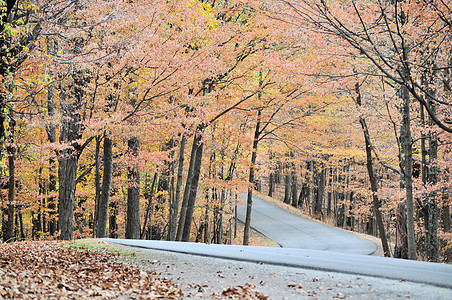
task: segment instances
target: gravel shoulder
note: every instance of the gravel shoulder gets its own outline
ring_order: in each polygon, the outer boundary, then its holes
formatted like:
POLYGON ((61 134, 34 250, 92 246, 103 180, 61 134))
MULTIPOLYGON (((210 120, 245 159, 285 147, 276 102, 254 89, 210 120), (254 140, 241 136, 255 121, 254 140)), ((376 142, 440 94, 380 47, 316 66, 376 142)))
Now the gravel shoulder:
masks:
POLYGON ((128 253, 119 259, 140 269, 153 270, 160 273, 159 277, 171 279, 182 289, 184 294, 184 299, 220 299, 227 298, 227 291, 234 291, 235 299, 266 299, 265 295, 270 299, 410 299, 452 299, 452 290, 429 285, 349 274, 345 274, 264 264, 244 262, 163 251, 134 248, 100 241, 106 248, 123 253, 128 253))

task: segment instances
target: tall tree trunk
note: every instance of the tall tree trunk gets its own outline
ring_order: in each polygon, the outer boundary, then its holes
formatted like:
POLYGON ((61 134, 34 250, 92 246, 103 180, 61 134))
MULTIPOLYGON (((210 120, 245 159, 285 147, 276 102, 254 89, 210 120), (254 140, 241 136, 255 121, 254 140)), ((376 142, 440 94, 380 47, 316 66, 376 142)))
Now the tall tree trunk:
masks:
MULTIPOLYGON (((375 219, 377 223, 379 233, 385 257, 390 257, 390 251, 382 218, 380 210, 380 201, 378 198, 378 184, 374 172, 373 168, 372 153, 371 142, 369 133, 366 121, 361 115, 359 118, 360 122, 363 132, 365 142, 366 152, 366 164, 369 178, 371 186, 373 205, 373 210, 375 219)), ((356 83, 355 87, 355 91, 357 94, 356 104, 357 102, 358 108, 362 106, 361 96, 360 92, 359 83, 356 83)))
POLYGON ((269 175, 269 180, 268 195, 269 197, 273 197, 274 183, 273 175, 272 171, 269 175))
POLYGON ((399 258, 408 259, 408 243, 406 221, 406 212, 405 210, 406 204, 401 201, 398 205, 396 213, 396 241, 394 251, 394 258, 399 258))
POLYGON ((285 171, 287 172, 284 176, 284 198, 283 202, 287 204, 290 204, 291 201, 290 200, 291 192, 290 194, 291 188, 291 180, 290 175, 287 170, 285 171))
POLYGON ((117 219, 118 212, 117 203, 115 202, 110 202, 110 207, 109 212, 110 210, 109 221, 109 237, 112 238, 116 238, 118 237, 117 230, 118 230, 117 219))
MULTIPOLYGON (((438 192, 435 187, 434 191, 430 192, 426 200, 425 226, 426 232, 426 251, 428 261, 432 261, 434 262, 438 261, 439 255, 438 223, 438 207, 436 202, 437 200, 438 192)), ((432 132, 429 135, 429 148, 428 152, 429 156, 428 181, 429 185, 433 187, 438 183, 437 150, 438 152, 438 142, 436 133, 432 132)), ((435 111, 435 110, 432 104, 431 105, 432 110, 435 111)), ((429 122, 431 127, 434 122, 429 122)))
MULTIPOLYGON (((147 232, 149 236, 148 230, 147 229, 151 226, 148 226, 148 222, 152 217, 152 213, 153 209, 152 208, 153 204, 152 203, 154 195, 155 186, 157 182, 158 174, 156 171, 153 178, 152 183, 149 187, 148 179, 146 179, 145 188, 145 197, 147 201, 147 207, 146 205, 145 215, 140 237, 142 240, 145 236, 147 232)), ((149 221, 150 225, 151 221, 149 221)))
POLYGON ((100 154, 101 142, 101 138, 98 134, 95 139, 95 192, 94 205, 95 209, 94 210, 93 226, 93 230, 92 234, 94 238, 97 236, 98 225, 99 213, 99 201, 101 192, 100 163, 100 154))
MULTIPOLYGON (((402 131, 401 129, 402 150, 404 161, 403 165, 404 167, 404 181, 406 198, 407 214, 407 225, 408 247, 408 258, 414 260, 416 259, 416 250, 414 226, 414 216, 413 193, 412 162, 413 164, 412 155, 412 143, 410 117, 410 95, 407 86, 401 86, 402 108, 402 131)), ((403 72, 407 72, 405 69, 403 72)))
MULTIPOLYGON (((72 240, 74 228, 73 221, 74 216, 75 196, 78 161, 78 150, 79 146, 77 141, 80 137, 80 116, 74 103, 63 103, 62 106, 63 113, 62 118, 62 127, 60 137, 60 143, 68 144, 67 149, 62 151, 58 158, 59 164, 58 168, 59 190, 59 201, 58 205, 59 219, 60 239, 65 240, 72 240)), ((64 102, 66 99, 62 98, 64 102)))
MULTIPOLYGON (((203 242, 206 243, 210 243, 210 217, 210 207, 209 191, 206 191, 206 201, 204 217, 203 223, 204 227, 203 226, 204 234, 204 238, 203 242)), ((214 195, 215 192, 212 188, 211 193, 212 204, 216 203, 215 202, 214 195)))
POLYGON ((333 187, 333 168, 331 167, 327 169, 329 170, 328 187, 329 187, 327 195, 327 216, 330 216, 331 214, 332 205, 333 187))
POLYGON ((169 175, 170 179, 169 188, 169 208, 168 225, 168 229, 166 237, 166 240, 171 240, 171 228, 176 228, 177 223, 178 205, 176 209, 175 190, 175 164, 174 160, 175 156, 175 142, 174 138, 171 138, 170 145, 171 150, 170 155, 171 160, 169 168, 169 175))
POLYGON ((182 186, 183 174, 184 163, 184 159, 186 140, 186 135, 182 134, 181 140, 179 148, 179 156, 178 165, 177 178, 175 194, 174 201, 174 213, 171 217, 173 218, 169 231, 169 240, 172 241, 176 240, 177 221, 180 203, 180 195, 182 186))
POLYGON ((107 226, 108 212, 110 192, 111 188, 112 176, 113 163, 112 142, 111 138, 105 136, 103 146, 104 150, 103 155, 103 171, 102 188, 98 203, 97 224, 97 228, 96 233, 97 238, 102 238, 107 236, 107 226))
POLYGON ((200 170, 202 162, 203 149, 203 145, 202 138, 203 128, 200 128, 197 134, 199 135, 197 143, 199 143, 195 152, 195 159, 193 167, 193 173, 192 180, 190 186, 189 195, 187 205, 184 228, 183 226, 182 239, 180 240, 187 242, 190 240, 190 235, 192 220, 197 193, 200 174, 200 170))
MULTIPOLYGON (((443 187, 442 192, 442 209, 441 214, 443 231, 447 233, 451 231, 451 221, 449 193, 449 187, 445 186, 447 187, 443 187)), ((449 171, 447 168, 445 179, 444 177, 445 182, 449 182, 449 171)))
MULTIPOLYGON (((151 210, 150 216, 152 221, 152 217, 153 217, 163 209, 166 204, 167 199, 166 195, 169 195, 169 189, 170 185, 169 180, 169 168, 166 162, 165 170, 160 176, 158 181, 157 188, 157 195, 156 200, 154 204, 151 203, 152 197, 149 198, 151 210)), ((164 235, 165 225, 161 222, 154 222, 153 225, 150 221, 148 226, 149 232, 148 234, 150 239, 155 239, 160 240, 164 235)), ((164 146, 167 149, 169 145, 168 144, 164 146)))
POLYGON ((298 208, 298 199, 297 184, 298 186, 297 178, 297 174, 295 164, 292 164, 291 182, 292 204, 293 207, 298 208))
POLYGON ((184 229, 186 217, 188 206, 189 197, 191 189, 191 185, 193 180, 194 174, 194 169, 196 157, 196 153, 200 142, 200 135, 195 134, 192 147, 188 172, 185 187, 181 208, 178 225, 176 237, 176 241, 181 241, 184 229))
POLYGON ((8 158, 8 171, 9 175, 8 182, 8 212, 7 214, 8 218, 6 224, 6 233, 4 241, 12 241, 14 234, 14 225, 15 203, 14 205, 15 199, 15 148, 11 146, 7 146, 8 158))
POLYGON ((316 205, 314 214, 317 213, 323 218, 323 207, 325 188, 325 168, 323 164, 320 164, 320 172, 317 173, 318 181, 316 198, 316 205))
MULTIPOLYGON (((49 232, 52 237, 57 231, 57 226, 56 205, 56 201, 55 197, 51 197, 48 199, 49 219, 49 232)), ((55 158, 50 156, 49 161, 49 193, 53 193, 57 191, 57 179, 55 173, 55 158)), ((48 116, 50 120, 54 119, 55 115, 54 92, 54 84, 51 84, 48 91, 47 106, 48 116)), ((46 127, 48 138, 49 143, 56 143, 56 129, 55 125, 50 122, 46 127)))
POLYGON ((138 156, 140 144, 138 137, 133 137, 128 140, 128 144, 130 160, 130 165, 131 164, 128 168, 128 173, 127 175, 128 179, 127 200, 127 209, 126 222, 125 239, 140 239, 140 173, 138 163, 138 156))
POLYGON ((270 165, 269 181, 268 188, 268 195, 269 197, 273 197, 273 194, 275 190, 275 180, 274 167, 272 162, 274 161, 273 153, 271 151, 269 155, 270 165))
POLYGON ((215 241, 219 244, 222 244, 223 242, 223 214, 226 197, 226 193, 224 189, 223 188, 221 194, 220 207, 218 208, 217 215, 217 230, 216 228, 217 234, 217 241, 215 241))
MULTIPOLYGON (((339 227, 343 227, 344 225, 345 211, 345 205, 344 203, 345 199, 345 195, 344 191, 346 188, 346 177, 347 165, 346 167, 347 162, 345 162, 343 167, 342 168, 338 168, 337 173, 337 177, 338 183, 340 187, 340 192, 337 192, 335 213, 336 217, 336 226, 339 227)), ((369 235, 370 234, 372 233, 368 231, 369 235)), ((369 221, 372 222, 372 220, 369 221)))
POLYGON ((243 240, 243 245, 249 245, 249 238, 251 218, 252 206, 253 185, 255 177, 255 166, 257 158, 257 148, 259 140, 260 133, 261 115, 262 114, 261 110, 258 110, 256 125, 255 129, 253 142, 251 162, 249 172, 249 182, 250 186, 248 187, 247 202, 245 221, 244 235, 243 240))

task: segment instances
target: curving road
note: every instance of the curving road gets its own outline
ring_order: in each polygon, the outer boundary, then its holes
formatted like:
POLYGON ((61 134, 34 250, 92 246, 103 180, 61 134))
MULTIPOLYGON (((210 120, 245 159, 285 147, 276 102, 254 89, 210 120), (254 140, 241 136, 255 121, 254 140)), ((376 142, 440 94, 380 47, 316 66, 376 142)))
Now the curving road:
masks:
MULTIPOLYGON (((254 196, 251 226, 281 245, 284 248, 272 247, 240 246, 160 241, 107 239, 107 241, 130 246, 212 257, 304 268, 355 274, 400 280, 404 280, 434 285, 452 289, 452 265, 364 255, 373 253, 377 247, 372 243, 359 238, 347 232, 295 216, 254 196)), ((239 209, 239 218, 244 220, 245 212, 244 206, 239 209)))
MULTIPOLYGON (((280 208, 273 205, 257 196, 253 196, 253 201, 251 217, 251 227, 277 243, 282 247, 287 248, 322 250, 359 254, 373 254, 377 248, 375 244, 366 240, 360 238, 348 232, 319 223, 308 220, 290 213, 280 208)), ((241 221, 245 222, 246 205, 244 204, 238 207, 238 217, 241 221)), ((243 202, 247 201, 242 197, 243 202)))

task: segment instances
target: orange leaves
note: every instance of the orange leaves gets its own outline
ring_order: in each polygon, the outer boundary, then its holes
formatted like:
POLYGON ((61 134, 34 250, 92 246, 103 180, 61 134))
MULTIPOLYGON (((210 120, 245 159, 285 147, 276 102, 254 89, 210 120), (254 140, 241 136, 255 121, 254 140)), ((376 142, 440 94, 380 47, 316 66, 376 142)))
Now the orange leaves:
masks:
POLYGON ((111 254, 79 249, 68 249, 59 244, 52 242, 20 242, 22 243, 4 244, 0 246, 0 296, 4 298, 26 299, 31 298, 91 298, 116 299, 122 296, 140 297, 140 299, 162 298, 169 299, 178 299, 182 297, 182 293, 170 280, 156 278, 154 272, 137 270, 115 261, 115 255, 111 254))

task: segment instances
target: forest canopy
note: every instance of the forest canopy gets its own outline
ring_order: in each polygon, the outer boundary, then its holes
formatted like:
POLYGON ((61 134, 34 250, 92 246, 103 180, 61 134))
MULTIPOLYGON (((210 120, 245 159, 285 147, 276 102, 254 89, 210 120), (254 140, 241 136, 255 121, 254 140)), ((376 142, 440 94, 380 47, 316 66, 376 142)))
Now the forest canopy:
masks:
POLYGON ((265 193, 331 225, 379 236, 387 256, 450 262, 452 255, 450 173, 451 165, 452 99, 451 90, 452 58, 452 8, 443 0, 397 1, 365 0, 358 1, 288 0, 245 1, 241 0, 166 0, 110 1, 80 0, 0 1, 0 129, 1 237, 4 242, 22 239, 72 239, 82 237, 116 237, 223 243, 232 243, 235 233, 234 207, 247 202, 248 210, 242 244, 249 244, 249 226, 253 192, 265 193))

